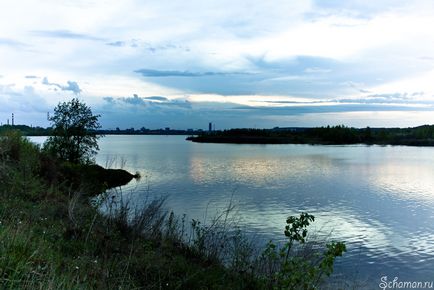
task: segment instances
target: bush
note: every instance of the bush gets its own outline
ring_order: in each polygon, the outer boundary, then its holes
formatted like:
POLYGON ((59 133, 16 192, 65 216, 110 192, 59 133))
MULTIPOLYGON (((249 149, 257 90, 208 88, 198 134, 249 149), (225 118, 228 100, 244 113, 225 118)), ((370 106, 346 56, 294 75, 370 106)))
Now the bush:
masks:
POLYGON ((35 198, 42 194, 43 188, 43 183, 38 176, 40 169, 40 162, 39 158, 40 154, 40 150, 38 146, 32 143, 26 138, 22 137, 20 131, 9 131, 0 137, 0 181, 4 186, 8 188, 7 194, 23 195, 29 198, 35 198))

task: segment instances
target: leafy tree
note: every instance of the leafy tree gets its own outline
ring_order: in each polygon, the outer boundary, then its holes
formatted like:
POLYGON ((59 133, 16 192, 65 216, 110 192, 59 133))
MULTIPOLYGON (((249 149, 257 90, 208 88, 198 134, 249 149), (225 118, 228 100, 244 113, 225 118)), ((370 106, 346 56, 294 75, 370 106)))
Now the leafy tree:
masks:
POLYGON ((94 115, 88 106, 77 98, 74 98, 68 102, 59 103, 54 110, 54 115, 48 119, 52 122, 52 134, 44 144, 44 148, 49 152, 61 159, 75 163, 88 163, 93 161, 93 158, 99 149, 97 140, 102 136, 96 135, 96 130, 101 128, 100 124, 98 120, 101 115, 94 115))

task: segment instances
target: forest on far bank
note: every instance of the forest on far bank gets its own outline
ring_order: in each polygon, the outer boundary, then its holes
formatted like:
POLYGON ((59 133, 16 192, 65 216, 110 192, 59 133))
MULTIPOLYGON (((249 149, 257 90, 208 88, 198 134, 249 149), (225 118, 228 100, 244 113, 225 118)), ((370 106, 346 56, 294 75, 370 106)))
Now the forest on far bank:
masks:
POLYGON ((233 129, 221 131, 206 132, 195 137, 187 138, 194 142, 231 143, 270 144, 320 144, 329 145, 362 144, 395 145, 430 146, 434 146, 434 125, 426 125, 409 128, 355 128, 339 125, 337 126, 332 126, 309 128, 281 128, 277 127, 272 129, 233 129))

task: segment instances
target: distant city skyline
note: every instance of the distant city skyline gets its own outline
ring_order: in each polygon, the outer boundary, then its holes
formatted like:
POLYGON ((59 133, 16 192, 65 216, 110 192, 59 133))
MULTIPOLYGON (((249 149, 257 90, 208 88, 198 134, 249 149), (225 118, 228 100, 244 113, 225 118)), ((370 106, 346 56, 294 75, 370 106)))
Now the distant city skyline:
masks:
POLYGON ((340 1, 299 0, 249 1, 201 1, 197 0, 175 1, 106 0, 100 1, 69 0, 63 1, 5 0, 0 2, 0 120, 4 125, 15 113, 15 123, 45 127, 49 125, 46 116, 61 101, 77 97, 91 106, 94 113, 100 114, 103 128, 146 128, 207 129, 210 122, 220 129, 243 127, 257 128, 288 127, 308 127, 343 124, 356 127, 403 127, 434 124, 434 3, 427 0, 406 1, 390 0, 372 2, 356 0, 340 1))

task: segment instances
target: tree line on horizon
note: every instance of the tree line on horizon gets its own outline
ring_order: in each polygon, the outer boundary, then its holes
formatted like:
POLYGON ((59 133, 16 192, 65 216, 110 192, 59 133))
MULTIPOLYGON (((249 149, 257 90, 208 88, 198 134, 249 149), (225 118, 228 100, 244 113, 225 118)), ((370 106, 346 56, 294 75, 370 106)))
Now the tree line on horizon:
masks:
POLYGON ((426 125, 410 128, 358 128, 348 127, 343 125, 309 128, 285 128, 263 129, 232 129, 228 130, 204 133, 195 138, 190 138, 190 140, 199 142, 244 143, 271 143, 316 144, 361 144, 398 145, 407 145, 434 146, 434 125, 426 125))
MULTIPOLYGON (((188 130, 159 129, 135 130, 131 128, 123 130, 118 129, 114 130, 99 129, 94 132, 100 134, 129 134, 133 135, 142 134, 174 134, 197 135, 199 139, 230 139, 235 141, 242 138, 271 139, 279 143, 348 144, 355 144, 359 143, 372 144, 411 145, 419 145, 434 146, 434 125, 425 125, 416 127, 402 128, 370 128, 372 127, 360 128, 348 127, 344 125, 339 125, 335 126, 328 126, 308 128, 283 128, 263 129, 241 128, 213 131, 211 132, 199 130, 192 131, 188 130)), ((53 129, 50 127, 46 128, 23 125, 2 125, 0 128, 0 134, 11 129, 18 130, 25 136, 49 136, 53 134, 53 129)))

